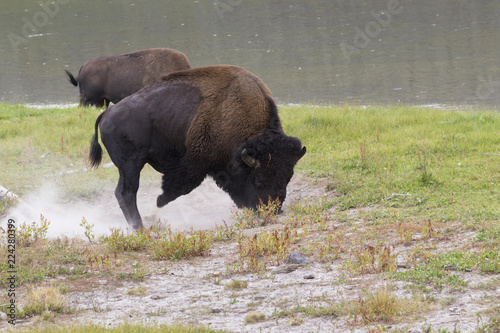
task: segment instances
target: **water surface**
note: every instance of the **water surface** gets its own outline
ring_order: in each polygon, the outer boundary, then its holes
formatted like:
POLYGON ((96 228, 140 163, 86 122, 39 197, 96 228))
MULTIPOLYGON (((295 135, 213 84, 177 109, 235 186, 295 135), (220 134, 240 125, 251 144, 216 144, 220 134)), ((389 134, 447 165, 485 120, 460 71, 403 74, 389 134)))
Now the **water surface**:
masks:
POLYGON ((66 81, 64 68, 76 74, 83 62, 102 55, 115 55, 152 47, 168 47, 180 50, 188 56, 193 66, 228 64, 242 66, 262 78, 280 103, 383 104, 407 103, 420 105, 435 104, 496 107, 500 98, 500 2, 492 0, 322 0, 274 0, 147 1, 143 0, 55 0, 38 3, 32 0, 3 0, 0 12, 0 28, 2 32, 0 47, 0 101, 11 103, 74 103, 78 101, 78 90, 66 81))

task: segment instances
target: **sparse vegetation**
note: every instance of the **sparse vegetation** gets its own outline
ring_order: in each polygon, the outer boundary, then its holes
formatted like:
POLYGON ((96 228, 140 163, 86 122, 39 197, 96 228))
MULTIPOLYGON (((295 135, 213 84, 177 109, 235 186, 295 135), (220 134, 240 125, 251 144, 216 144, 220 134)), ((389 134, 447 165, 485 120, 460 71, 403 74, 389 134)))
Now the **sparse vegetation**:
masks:
POLYGON ((51 319, 57 313, 67 313, 72 311, 66 307, 66 298, 58 287, 51 286, 40 288, 35 288, 34 286, 30 286, 27 293, 26 302, 23 308, 22 312, 18 313, 20 318, 27 317, 31 317, 36 315, 40 315, 46 319, 51 319))
POLYGON ((289 252, 291 245, 297 241, 297 233, 286 226, 281 230, 275 230, 271 232, 264 231, 257 233, 252 237, 248 238, 238 238, 238 247, 240 259, 238 264, 233 266, 233 271, 249 271, 255 273, 265 273, 267 262, 271 262, 276 265, 283 264, 289 252))
POLYGON ((248 284, 248 282, 237 280, 232 280, 231 282, 224 285, 224 288, 227 290, 241 290, 247 288, 248 284))
POLYGON ((500 332, 500 305, 496 305, 483 312, 478 314, 478 322, 479 324, 475 332, 479 333, 500 332), (483 318, 484 315, 487 319, 483 318))
POLYGON ((212 234, 208 231, 203 230, 193 231, 187 233, 181 232, 173 232, 170 227, 164 232, 162 232, 157 240, 153 241, 150 247, 151 258, 160 260, 162 259, 177 260, 194 256, 200 256, 206 253, 209 249, 212 243, 212 234))
POLYGON ((220 330, 216 330, 201 326, 202 327, 194 327, 178 325, 153 325, 125 324, 114 327, 105 327, 102 325, 89 324, 79 326, 75 325, 68 327, 58 327, 54 325, 50 325, 39 327, 21 329, 17 332, 24 333, 62 333, 70 331, 76 333, 132 333, 136 332, 155 333, 223 333, 228 331, 220 330))
MULTIPOLYGON (((41 215, 40 221, 26 221, 17 228, 17 286, 33 285, 34 290, 42 290, 49 279, 58 278, 68 283, 64 290, 70 290, 87 279, 102 278, 113 281, 147 281, 152 274, 167 274, 170 268, 158 264, 184 260, 193 265, 215 247, 234 244, 230 260, 218 258, 227 269, 218 269, 213 285, 220 287, 226 309, 248 303, 239 295, 253 292, 253 282, 248 285, 235 277, 254 273, 260 279, 280 279, 269 273, 269 265, 282 266, 291 250, 303 253, 314 263, 320 263, 323 281, 333 288, 352 287, 352 282, 367 278, 394 283, 412 295, 400 298, 390 287, 343 295, 318 297, 310 295, 303 301, 276 305, 274 320, 285 318, 288 325, 299 326, 311 318, 343 319, 351 326, 384 325, 391 323, 408 323, 436 309, 455 306, 455 298, 471 290, 497 290, 500 271, 500 221, 499 178, 500 114, 491 112, 448 111, 404 106, 383 107, 360 107, 286 106, 280 108, 280 115, 287 133, 300 138, 309 151, 296 167, 297 173, 307 175, 330 191, 329 196, 290 203, 287 214, 276 216, 277 203, 270 200, 255 212, 244 209, 234 213, 235 224, 226 223, 212 230, 188 231, 182 232, 156 226, 129 234, 116 229, 105 237, 95 237, 92 226, 83 217, 80 225, 86 239, 70 238, 47 239, 46 234, 51 222, 41 215), (471 286, 467 274, 481 275, 487 282, 471 286)), ((62 175, 60 171, 83 170, 88 167, 88 142, 99 110, 89 108, 51 109, 32 109, 21 106, 0 105, 0 157, 3 163, 0 172, 1 184, 21 196, 41 186, 43 178, 57 183, 68 200, 90 200, 105 187, 115 188, 116 170, 102 168, 62 175)), ((37 316, 43 321, 49 321, 62 313, 70 315, 72 310, 64 303, 51 302, 43 305, 38 303, 23 308, 24 317, 37 316)), ((493 306, 478 315, 477 332, 496 332, 500 327, 497 307, 493 306)), ((272 317, 261 314, 262 300, 250 303, 254 312, 245 317, 245 324, 257 324, 272 317)), ((0 265, 0 287, 6 288, 7 264, 4 260, 0 265)), ((216 332, 210 329, 172 328, 172 332, 216 332)), ((168 311, 162 307, 148 311, 148 316, 161 317, 168 311)), ((129 295, 144 296, 148 289, 138 287, 129 289, 129 295)), ((1 217, 16 202, 0 201, 1 217)), ((146 181, 157 174, 146 167, 142 179, 146 181)), ((100 326, 88 326, 77 330, 93 332, 102 330, 100 326)), ((482 302, 495 305, 499 297, 484 297, 482 302)), ((0 251, 7 253, 5 241, 0 238, 0 251)), ((116 328, 132 332, 132 324, 116 328)), ((95 313, 103 311, 102 304, 95 304, 95 313)), ((430 332, 440 329, 427 325, 430 332)), ((5 306, 5 300, 0 297, 0 306, 5 306)), ((108 163, 110 158, 105 155, 103 163, 108 163)), ((44 332, 34 328, 29 332, 44 332)))
POLYGON ((359 245, 354 245, 349 254, 349 257, 345 259, 343 267, 348 271, 354 274, 361 274, 383 272, 392 272, 396 270, 397 266, 396 260, 398 256, 398 253, 394 253, 394 246, 382 244, 375 246, 364 244, 363 246, 359 245))
POLYGON ((39 226, 35 221, 28 225, 26 222, 23 222, 17 230, 16 237, 16 242, 19 246, 24 247, 28 247, 32 245, 38 241, 43 241, 45 240, 50 222, 42 215, 40 215, 40 220, 41 222, 39 226))
POLYGON ((379 321, 384 322, 393 322, 397 314, 402 312, 402 308, 398 298, 391 292, 389 288, 386 287, 381 289, 366 293, 365 297, 360 297, 356 303, 355 301, 355 315, 359 314, 363 321, 370 323, 379 321))
POLYGON ((147 288, 144 286, 140 286, 135 288, 130 289, 127 291, 127 295, 136 296, 146 296, 147 294, 147 288))
POLYGON ((266 320, 266 316, 263 314, 254 312, 250 312, 245 318, 245 323, 248 324, 252 324, 264 321, 266 320))
POLYGON ((110 235, 102 238, 102 243, 105 243, 110 251, 114 253, 120 252, 133 251, 143 251, 147 249, 150 244, 150 242, 159 238, 159 229, 154 226, 147 229, 139 230, 127 235, 121 230, 117 229, 112 229, 110 235))

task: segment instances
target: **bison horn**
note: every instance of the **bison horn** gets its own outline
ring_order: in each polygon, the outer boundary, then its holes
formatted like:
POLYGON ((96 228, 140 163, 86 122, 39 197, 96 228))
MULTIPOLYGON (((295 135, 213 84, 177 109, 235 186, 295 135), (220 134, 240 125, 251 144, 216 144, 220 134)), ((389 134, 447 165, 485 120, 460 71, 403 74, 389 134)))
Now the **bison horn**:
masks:
POLYGON ((303 157, 305 155, 306 151, 306 146, 302 146, 304 147, 302 148, 300 153, 299 154, 299 159, 303 157))
POLYGON ((241 154, 241 158, 243 162, 249 166, 251 168, 256 168, 260 166, 260 162, 256 159, 254 158, 249 155, 247 150, 245 149, 244 149, 241 154))

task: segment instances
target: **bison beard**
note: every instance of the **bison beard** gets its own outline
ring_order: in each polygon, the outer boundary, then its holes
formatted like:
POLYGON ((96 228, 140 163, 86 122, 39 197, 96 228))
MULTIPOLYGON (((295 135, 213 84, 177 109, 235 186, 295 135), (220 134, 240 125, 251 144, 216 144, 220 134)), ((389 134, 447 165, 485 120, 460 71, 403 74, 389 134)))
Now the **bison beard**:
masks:
POLYGON ((157 206, 161 207, 198 187, 207 175, 213 177, 218 185, 229 194, 238 207, 256 208, 260 203, 269 199, 283 201, 286 197, 286 188, 293 174, 293 168, 306 151, 299 139, 287 136, 283 132, 275 103, 269 90, 262 81, 244 69, 232 66, 210 66, 173 73, 167 76, 160 82, 154 83, 107 109, 96 120, 94 137, 91 142, 90 158, 93 166, 97 167, 101 161, 102 150, 98 142, 98 126, 101 132, 101 139, 120 174, 115 194, 127 221, 133 229, 143 228, 142 220, 137 208, 136 198, 141 170, 147 162, 159 172, 163 173, 162 194, 158 196, 157 206))

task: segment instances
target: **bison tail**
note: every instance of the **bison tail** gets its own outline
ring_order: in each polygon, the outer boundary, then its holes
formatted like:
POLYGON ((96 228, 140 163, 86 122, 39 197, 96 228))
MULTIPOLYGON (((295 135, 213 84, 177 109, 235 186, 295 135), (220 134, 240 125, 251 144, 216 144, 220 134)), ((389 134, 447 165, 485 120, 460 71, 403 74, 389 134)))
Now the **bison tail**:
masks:
POLYGON ((102 158, 102 148, 99 143, 98 140, 98 126, 102 116, 103 116, 106 111, 105 111, 100 114, 96 120, 95 127, 95 133, 91 140, 91 144, 89 156, 91 164, 91 168, 96 168, 100 165, 102 158))
POLYGON ((75 87, 78 86, 78 82, 76 78, 72 75, 72 73, 67 70, 65 70, 66 74, 68 75, 68 79, 70 83, 72 83, 75 87))

